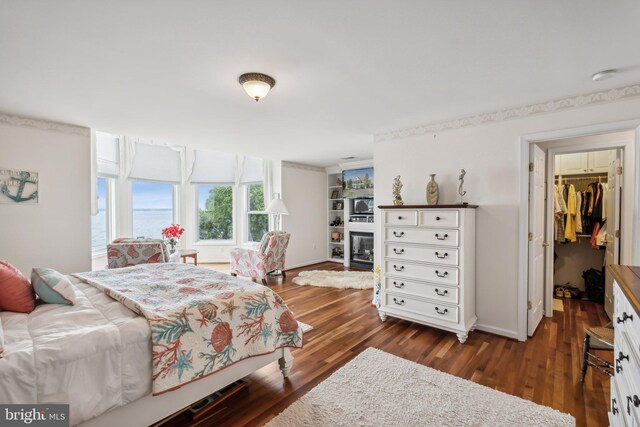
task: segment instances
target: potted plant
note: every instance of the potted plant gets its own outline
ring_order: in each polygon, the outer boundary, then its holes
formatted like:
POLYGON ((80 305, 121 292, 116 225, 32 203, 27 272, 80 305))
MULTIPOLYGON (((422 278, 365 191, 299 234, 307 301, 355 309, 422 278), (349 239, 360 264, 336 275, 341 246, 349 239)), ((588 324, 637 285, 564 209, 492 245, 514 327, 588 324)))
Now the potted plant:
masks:
POLYGON ((162 230, 162 234, 164 237, 169 248, 171 253, 175 253, 175 249, 178 244, 181 237, 185 229, 178 224, 172 224, 172 225, 162 230))

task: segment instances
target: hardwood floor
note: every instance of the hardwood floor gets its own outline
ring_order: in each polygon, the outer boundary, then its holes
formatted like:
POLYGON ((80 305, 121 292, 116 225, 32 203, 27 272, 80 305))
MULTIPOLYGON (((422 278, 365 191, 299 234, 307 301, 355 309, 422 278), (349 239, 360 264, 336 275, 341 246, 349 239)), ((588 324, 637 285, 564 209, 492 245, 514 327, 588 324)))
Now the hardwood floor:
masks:
MULTIPOLYGON (((374 347, 398 356, 573 415, 579 426, 603 426, 608 424, 609 378, 590 367, 584 385, 580 381, 580 368, 584 325, 602 325, 608 322, 602 306, 587 301, 564 300, 564 312, 554 311, 553 318, 544 318, 534 336, 524 343, 478 331, 471 332, 466 344, 459 344, 455 334, 392 318, 383 323, 379 320, 376 309, 371 304, 371 290, 336 289, 294 285, 290 280, 304 269, 288 271, 285 283, 270 282, 270 287, 280 294, 300 321, 313 325, 315 329, 304 336, 304 348, 293 352, 294 364, 291 376, 284 381, 276 363, 268 366, 247 377, 248 387, 225 401, 209 417, 195 424, 179 416, 167 425, 228 426, 258 426, 265 423, 368 347, 374 347)), ((316 264, 312 269, 343 270, 342 266, 334 263, 316 264)), ((612 362, 612 352, 601 352, 600 356, 612 362)), ((380 375, 384 378, 384 370, 381 366, 380 375)))

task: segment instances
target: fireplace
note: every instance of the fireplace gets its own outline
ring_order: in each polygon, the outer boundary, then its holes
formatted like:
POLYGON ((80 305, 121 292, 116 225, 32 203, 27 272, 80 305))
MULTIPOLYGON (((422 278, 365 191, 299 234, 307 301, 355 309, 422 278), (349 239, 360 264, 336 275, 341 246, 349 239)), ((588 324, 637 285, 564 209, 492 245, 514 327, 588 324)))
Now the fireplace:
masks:
POLYGON ((350 232, 350 266, 371 269, 373 268, 374 252, 374 240, 373 233, 365 232, 350 232))

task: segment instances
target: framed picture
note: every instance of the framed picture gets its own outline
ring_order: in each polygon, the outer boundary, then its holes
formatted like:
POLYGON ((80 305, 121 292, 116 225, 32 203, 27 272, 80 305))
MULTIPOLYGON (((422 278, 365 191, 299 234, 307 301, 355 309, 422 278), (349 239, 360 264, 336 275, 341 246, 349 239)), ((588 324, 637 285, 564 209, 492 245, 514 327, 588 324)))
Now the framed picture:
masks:
POLYGON ((343 171, 343 187, 344 193, 347 198, 364 197, 373 197, 374 179, 374 169, 371 167, 361 169, 347 170, 343 171))
POLYGON ((331 199, 338 199, 339 197, 339 191, 337 190, 333 190, 331 194, 331 199))
POLYGON ((343 208, 343 202, 336 202, 335 205, 335 210, 342 210, 343 208))
POLYGON ((9 203, 32 204, 38 203, 38 172, 33 171, 2 169, 0 168, 0 203, 9 203))

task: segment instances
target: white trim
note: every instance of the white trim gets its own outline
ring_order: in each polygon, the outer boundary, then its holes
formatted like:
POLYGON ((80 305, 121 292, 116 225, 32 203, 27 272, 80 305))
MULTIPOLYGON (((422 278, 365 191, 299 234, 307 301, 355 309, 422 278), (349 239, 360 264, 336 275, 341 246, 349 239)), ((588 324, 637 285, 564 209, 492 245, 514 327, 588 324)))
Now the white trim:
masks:
POLYGON ((286 167, 300 169, 313 171, 320 172, 325 172, 325 168, 312 165, 298 163, 294 162, 286 161, 282 161, 281 163, 281 167, 286 167))
POLYGON ((597 104, 601 104, 640 96, 640 84, 634 84, 618 88, 575 96, 562 98, 545 102, 532 104, 464 117, 446 121, 433 123, 409 128, 374 134, 374 142, 378 142, 405 138, 411 136, 427 134, 497 122, 554 112, 597 104))
POLYGON ((41 130, 54 131, 63 133, 74 134, 90 137, 91 132, 90 128, 69 124, 40 119, 33 118, 5 113, 0 112, 0 123, 17 126, 34 128, 41 130))
POLYGON ((476 324, 475 329, 483 331, 502 336, 514 339, 518 339, 518 332, 516 331, 510 330, 489 325, 480 324, 476 324))
POLYGON ((353 169, 357 169, 364 168, 373 167, 373 159, 367 159, 365 160, 352 161, 348 162, 340 163, 338 165, 341 171, 353 169))
MULTIPOLYGON (((518 261, 518 288, 517 311, 518 315, 517 340, 526 341, 527 335, 528 261, 528 227, 529 205, 528 195, 529 175, 529 145, 535 143, 584 136, 623 131, 635 131, 636 135, 633 145, 634 151, 633 159, 629 159, 629 153, 625 151, 625 164, 622 172, 631 173, 640 168, 640 119, 608 123, 603 123, 574 128, 551 131, 521 136, 519 145, 520 153, 520 199, 518 245, 519 250, 518 261)), ((640 227, 633 227, 633 218, 638 216, 640 201, 636 196, 633 202, 633 211, 627 221, 623 220, 623 224, 627 224, 630 219, 632 232, 631 238, 634 243, 631 254, 627 254, 622 262, 638 263, 638 239, 640 235, 640 227)), ((630 189, 622 190, 633 195, 639 193, 640 185, 640 174, 635 174, 635 185, 630 189)), ((554 154, 558 153, 558 148, 562 151, 562 145, 554 147, 554 154)), ((585 145, 586 150, 594 150, 595 146, 585 145)), ((565 153, 572 149, 564 146, 565 153)), ((615 147, 602 147, 606 149, 615 147)), ((562 144, 561 140, 556 144, 562 144)), ((605 145, 600 143, 599 147, 605 145)))

